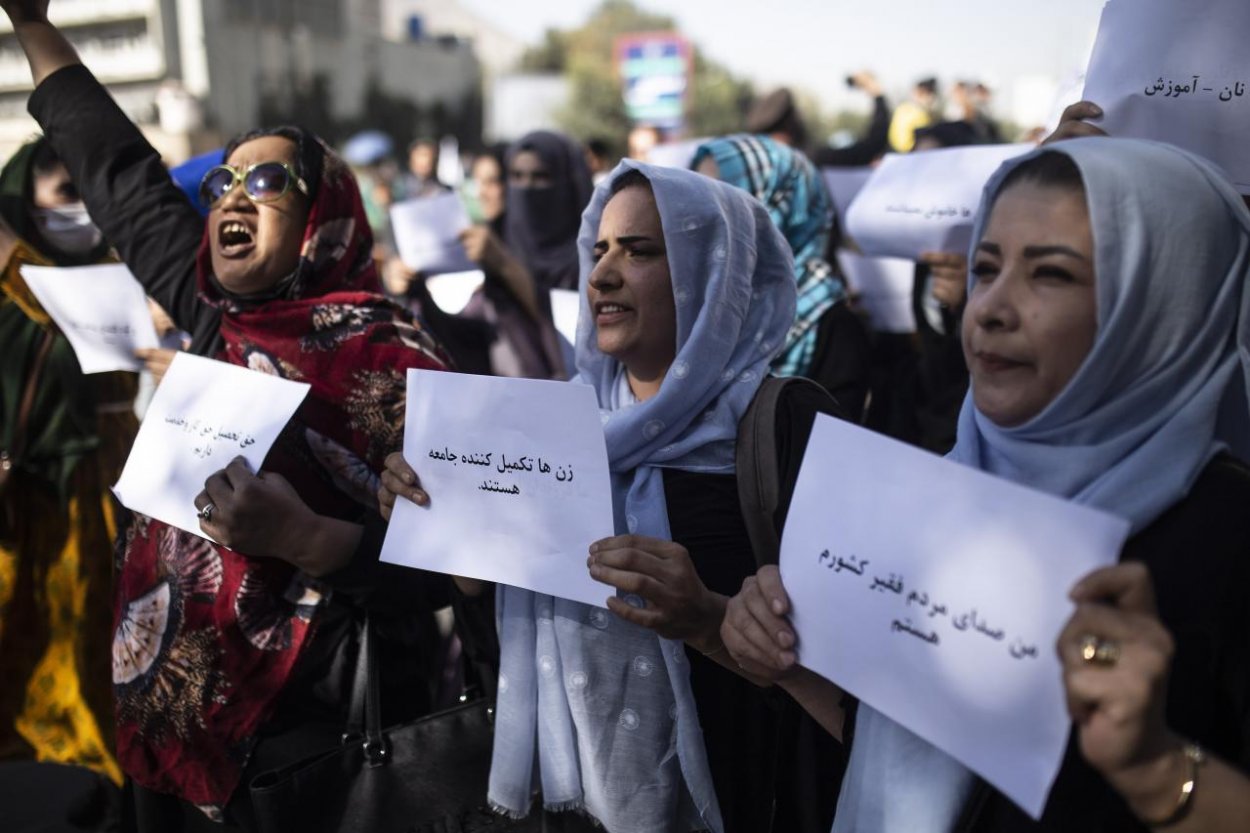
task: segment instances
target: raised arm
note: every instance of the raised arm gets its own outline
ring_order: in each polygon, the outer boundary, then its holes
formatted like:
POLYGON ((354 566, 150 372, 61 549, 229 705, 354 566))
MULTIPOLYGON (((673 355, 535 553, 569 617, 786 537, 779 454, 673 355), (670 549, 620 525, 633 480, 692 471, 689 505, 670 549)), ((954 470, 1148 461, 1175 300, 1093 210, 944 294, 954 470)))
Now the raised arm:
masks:
POLYGON ((49 142, 65 164, 93 219, 150 295, 167 310, 177 326, 194 334, 194 352, 207 352, 205 343, 216 334, 216 312, 198 302, 195 289, 195 258, 205 222, 172 181, 157 152, 82 63, 64 35, 47 20, 47 0, 0 0, 0 5, 12 20, 17 38, 30 63, 35 86, 28 109, 41 126, 49 142))

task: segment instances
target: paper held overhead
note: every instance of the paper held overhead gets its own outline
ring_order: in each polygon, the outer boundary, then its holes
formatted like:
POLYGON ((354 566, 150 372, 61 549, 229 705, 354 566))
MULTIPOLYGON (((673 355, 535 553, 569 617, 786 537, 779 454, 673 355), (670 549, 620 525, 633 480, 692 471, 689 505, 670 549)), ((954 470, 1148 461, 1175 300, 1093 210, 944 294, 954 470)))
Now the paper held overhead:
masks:
POLYGON ((852 201, 847 212, 846 232, 864 255, 916 259, 926 252, 967 253, 984 185, 1003 162, 1032 150, 1032 144, 982 145, 887 155, 852 201))
POLYGON ((123 506, 204 538, 194 502, 209 476, 226 467, 235 457, 244 456, 253 472, 260 471, 264 458, 307 394, 310 386, 231 364, 181 352, 176 354, 149 406, 121 476, 113 490, 123 506))
POLYGON ((468 257, 458 235, 472 224, 458 195, 451 191, 431 196, 395 203, 390 210, 391 225, 401 260, 408 269, 428 275, 470 271, 478 268, 468 257))
POLYGON ((90 266, 60 268, 25 265, 21 267, 21 276, 44 309, 66 336, 84 373, 141 370, 143 365, 133 354, 136 349, 158 347, 158 339, 143 289, 124 264, 105 264, 90 266))
POLYGON ((431 500, 425 508, 406 500, 397 500, 380 558, 387 562, 510 585, 603 607, 613 589, 590 578, 586 563, 590 543, 615 534, 606 447, 594 389, 582 384, 409 370, 404 454, 431 500))
POLYGON ((1170 143, 1209 159, 1221 168, 1243 195, 1250 195, 1250 156, 1245 147, 1250 124, 1250 63, 1246 58, 1245 35, 1250 29, 1250 4, 1242 0, 1111 0, 1105 6, 1087 73, 1083 97, 1103 107, 1105 116, 1095 123, 1112 136, 1149 139, 1170 143))
POLYGON ((1039 817, 1063 757, 1070 726, 1055 643, 1073 608, 1067 594, 1078 579, 1095 569, 1115 563, 1130 529, 1127 521, 1002 480, 822 415, 812 430, 781 544, 780 572, 792 602, 801 662, 980 775, 1035 818, 1039 817))

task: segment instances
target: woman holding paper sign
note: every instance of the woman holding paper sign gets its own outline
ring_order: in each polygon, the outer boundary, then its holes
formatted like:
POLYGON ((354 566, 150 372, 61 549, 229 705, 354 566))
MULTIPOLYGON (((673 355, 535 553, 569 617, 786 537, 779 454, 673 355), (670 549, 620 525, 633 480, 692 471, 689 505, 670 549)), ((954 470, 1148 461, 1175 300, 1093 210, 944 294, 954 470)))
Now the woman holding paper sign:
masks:
POLYGON ((92 215, 146 289, 194 339, 190 351, 310 384, 309 396, 268 455, 266 472, 254 473, 238 460, 210 479, 195 502, 205 531, 223 546, 140 516, 122 536, 113 659, 120 760, 141 830, 225 829, 208 818, 250 826, 247 776, 339 744, 348 699, 341 670, 351 655, 363 609, 369 610, 388 663, 383 701, 404 711, 385 719, 414 717, 432 704, 426 642, 437 633, 420 573, 380 580, 370 565, 348 564, 363 521, 375 511, 373 481, 385 453, 399 443, 405 368, 442 368, 438 347, 382 296, 371 256, 372 241, 356 185, 347 167, 313 135, 292 127, 239 136, 226 147, 226 163, 206 173, 199 194, 209 209, 207 225, 169 178, 157 154, 46 18, 47 2, 8 0, 2 4, 31 63, 36 88, 29 105, 76 181, 92 215))
POLYGON ((88 767, 120 784, 121 774, 113 754, 111 679, 107 663, 112 607, 109 599, 114 539, 119 521, 108 487, 118 478, 138 426, 131 408, 137 387, 135 374, 118 372, 84 376, 74 353, 20 275, 22 265, 80 266, 107 260, 109 245, 89 218, 68 172, 46 140, 40 139, 22 146, 0 172, 0 251, 5 259, 0 278, 0 453, 0 656, 0 759, 42 760, 88 767))
MULTIPOLYGON (((1250 416, 1246 398, 1250 356, 1250 217, 1235 190, 1207 163, 1178 149, 1147 142, 1098 138, 1065 141, 1005 164, 989 183, 976 229, 963 341, 972 376, 953 459, 1128 519, 1134 532, 1121 557, 1127 566, 1089 576, 1072 591, 1078 611, 1059 642, 1076 730, 1040 822, 1033 820, 946 755, 865 705, 860 706, 834 831, 1061 831, 1245 829, 1245 778, 1232 770, 1250 771, 1250 654, 1242 598, 1249 583, 1250 473, 1240 460, 1250 449, 1250 416), (1153 578, 1158 608, 1147 602, 1146 572, 1153 578)), ((789 601, 771 569, 750 582, 730 604, 723 635, 734 657, 759 675, 794 677, 817 715, 833 706, 835 690, 795 671, 795 635, 783 618, 789 601)))
MULTIPOLYGON (((577 355, 580 382, 595 386, 603 414, 620 536, 591 544, 590 575, 621 591, 607 600, 609 611, 502 586, 497 597, 502 662, 490 798, 509 814, 526 815, 539 782, 546 811, 580 810, 614 833, 638 831, 795 831, 789 819, 797 814, 774 781, 774 763, 788 751, 777 747, 779 711, 770 694, 737 674, 717 635, 725 601, 755 565, 738 502, 733 455, 737 426, 794 321, 795 289, 791 252, 762 205, 741 190, 690 172, 625 163, 597 190, 583 219, 581 236, 583 308, 577 355)), ((416 473, 397 455, 391 455, 380 498, 385 511, 399 495, 425 502, 416 473)), ((589 822, 550 817, 550 829, 593 829, 589 822)))

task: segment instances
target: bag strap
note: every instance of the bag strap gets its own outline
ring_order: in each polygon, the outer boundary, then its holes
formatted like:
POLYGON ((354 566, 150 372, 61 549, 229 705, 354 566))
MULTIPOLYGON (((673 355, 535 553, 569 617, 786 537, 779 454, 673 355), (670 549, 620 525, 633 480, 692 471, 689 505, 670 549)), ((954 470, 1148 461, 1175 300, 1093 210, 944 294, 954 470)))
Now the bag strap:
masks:
POLYGON ((349 707, 349 727, 343 738, 344 743, 361 742, 366 764, 374 767, 387 764, 390 756, 390 749, 381 727, 380 685, 376 654, 373 645, 373 627, 367 611, 361 626, 357 658, 349 707))
POLYGON ((776 443, 777 407, 785 387, 795 379, 766 376, 739 424, 735 452, 739 501, 748 535, 758 566, 778 563, 780 539, 775 528, 773 513, 779 499, 780 475, 776 443))
POLYGON ((20 401, 12 443, 10 449, 0 449, 0 479, 5 479, 24 451, 28 424, 43 371, 55 340, 55 333, 47 329, 39 346, 20 401))

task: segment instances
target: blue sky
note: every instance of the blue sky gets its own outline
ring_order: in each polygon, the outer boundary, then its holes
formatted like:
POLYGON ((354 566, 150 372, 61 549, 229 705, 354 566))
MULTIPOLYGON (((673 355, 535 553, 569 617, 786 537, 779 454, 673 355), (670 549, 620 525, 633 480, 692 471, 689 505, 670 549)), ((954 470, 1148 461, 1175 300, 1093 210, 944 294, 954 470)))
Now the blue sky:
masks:
MULTIPOLYGON (((636 0, 642 7, 675 16, 680 26, 708 55, 764 85, 787 84, 805 87, 831 108, 853 105, 842 80, 850 70, 871 67, 891 90, 904 91, 915 77, 934 73, 943 79, 978 78, 999 90, 1004 107, 1009 105, 1017 79, 1041 75, 1059 83, 1084 68, 1105 0, 1050 0, 1046 3, 1017 0, 777 0, 747 3, 735 0, 636 0)), ((504 29, 533 42, 549 27, 567 28, 580 24, 598 4, 596 0, 459 0, 504 29)))

